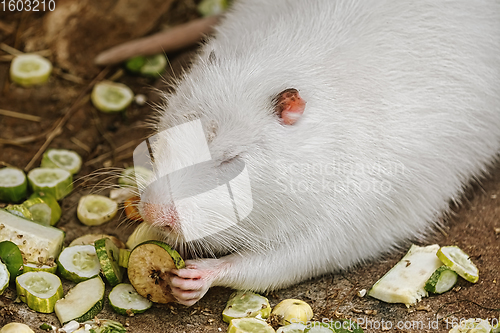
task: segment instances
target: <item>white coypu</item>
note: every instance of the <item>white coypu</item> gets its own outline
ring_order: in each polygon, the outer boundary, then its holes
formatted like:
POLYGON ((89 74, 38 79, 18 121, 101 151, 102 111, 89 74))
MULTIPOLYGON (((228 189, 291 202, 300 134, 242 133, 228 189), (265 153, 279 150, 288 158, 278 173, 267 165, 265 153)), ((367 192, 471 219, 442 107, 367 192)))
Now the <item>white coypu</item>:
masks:
POLYGON ((212 285, 260 291, 282 288, 312 277, 341 270, 377 257, 408 240, 423 238, 448 210, 450 201, 459 200, 465 186, 485 173, 495 160, 500 149, 500 2, 492 0, 423 1, 285 0, 237 0, 216 29, 215 37, 207 41, 190 70, 178 83, 175 92, 165 96, 166 104, 156 118, 157 140, 151 141, 155 170, 163 176, 142 190, 140 213, 162 238, 182 253, 198 255, 197 259, 186 261, 187 268, 173 271, 171 282, 173 294, 181 304, 192 305, 202 297, 212 285), (223 193, 227 193, 228 181, 238 174, 248 175, 252 195, 232 185, 230 195, 232 202, 253 202, 237 224, 232 220, 235 209, 224 204, 223 193), (196 196, 216 186, 207 182, 218 179, 218 195, 196 196), (185 161, 196 161, 196 167, 187 170, 185 161), (284 91, 292 91, 290 100, 282 100, 284 91), (203 136, 196 137, 196 129, 201 123, 203 136))

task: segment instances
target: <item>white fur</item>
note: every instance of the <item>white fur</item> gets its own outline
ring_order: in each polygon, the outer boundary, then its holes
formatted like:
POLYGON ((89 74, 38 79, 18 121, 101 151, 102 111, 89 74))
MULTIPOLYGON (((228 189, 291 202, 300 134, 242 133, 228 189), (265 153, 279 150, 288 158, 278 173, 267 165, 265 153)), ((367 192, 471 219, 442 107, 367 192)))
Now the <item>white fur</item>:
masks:
MULTIPOLYGON (((208 41, 190 71, 179 83, 175 93, 166 96, 167 104, 157 123, 159 131, 200 116, 204 123, 211 155, 217 164, 237 156, 246 162, 251 180, 254 208, 247 222, 191 245, 195 250, 216 254, 237 251, 214 261, 198 261, 200 267, 213 265, 211 284, 259 291, 284 287, 323 273, 337 271, 379 256, 405 241, 423 237, 449 208, 450 201, 459 201, 465 185, 486 172, 500 150, 500 2, 492 0, 469 1, 404 0, 392 1, 314 0, 250 0, 236 2, 218 28, 215 38, 208 41), (282 126, 273 111, 272 98, 286 88, 296 88, 307 103, 303 117, 293 126, 282 126)), ((183 249, 182 235, 166 234, 165 239, 183 249)), ((166 149, 169 142, 159 141, 156 149, 166 149)), ((213 218, 224 217, 214 211, 213 218)))

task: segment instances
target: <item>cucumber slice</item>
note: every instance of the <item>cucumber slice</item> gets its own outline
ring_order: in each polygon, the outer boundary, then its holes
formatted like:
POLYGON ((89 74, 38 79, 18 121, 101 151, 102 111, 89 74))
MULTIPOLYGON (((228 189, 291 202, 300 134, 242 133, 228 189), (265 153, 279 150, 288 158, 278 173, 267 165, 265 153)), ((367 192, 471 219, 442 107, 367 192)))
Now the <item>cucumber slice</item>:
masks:
POLYGON ((63 296, 63 291, 62 284, 59 278, 55 274, 39 271, 41 272, 28 272, 21 275, 16 278, 16 288, 18 297, 32 310, 43 313, 52 313, 54 310, 54 306, 57 300, 61 299, 63 296))
POLYGON ((228 0, 203 0, 198 4, 197 9, 200 14, 205 17, 210 16, 221 14, 223 12, 228 8, 229 4, 228 5, 228 0))
POLYGON ((225 308, 222 313, 224 322, 228 323, 235 318, 254 317, 259 316, 264 319, 268 318, 271 312, 271 308, 268 299, 258 294, 248 291, 238 291, 232 293, 225 308))
POLYGON ((125 62, 125 65, 126 69, 133 73, 139 73, 141 68, 143 67, 146 61, 146 57, 144 56, 136 56, 129 59, 125 62))
POLYGON ((31 212, 25 206, 21 205, 9 205, 5 207, 5 210, 12 214, 17 216, 23 218, 30 220, 33 220, 33 217, 31 212))
POLYGON ((72 320, 83 322, 92 319, 102 310, 104 302, 105 286, 101 278, 99 276, 79 283, 68 292, 64 298, 57 301, 55 305, 55 313, 62 325, 72 320))
POLYGON ((308 327, 304 330, 304 333, 335 333, 336 331, 329 325, 325 323, 318 322, 314 322, 308 327))
POLYGON ((420 247, 413 244, 408 252, 394 267, 375 283, 368 293, 368 295, 388 303, 403 303, 408 307, 416 303, 423 297, 428 295, 424 288, 425 284, 437 268, 443 265, 436 255, 440 245, 435 244, 427 247, 420 247))
POLYGON ((95 247, 91 245, 78 245, 76 246, 68 247, 63 250, 59 256, 57 263, 59 274, 66 279, 78 283, 93 278, 99 274, 101 267, 96 252, 95 247))
POLYGON ((115 286, 112 290, 109 295, 109 300, 110 304, 115 312, 122 315, 127 316, 131 316, 135 314, 143 313, 152 306, 152 302, 138 294, 131 284, 122 283, 115 286))
POLYGON ((54 274, 57 272, 57 264, 54 262, 50 264, 46 263, 45 264, 37 263, 25 263, 23 266, 23 273, 30 272, 34 272, 41 271, 54 274))
POLYGON ((164 54, 157 54, 156 55, 148 56, 146 57, 144 65, 139 70, 140 74, 151 77, 155 78, 160 76, 165 70, 167 64, 167 60, 164 54))
POLYGON ((275 306, 272 311, 273 314, 279 316, 281 319, 280 325, 286 325, 292 323, 304 323, 309 321, 313 317, 313 313, 312 309, 309 304, 301 300, 293 299, 287 299, 282 301, 275 306))
POLYGON ((439 294, 443 293, 450 290, 457 282, 457 273, 455 272, 445 265, 443 265, 436 270, 428 280, 425 285, 425 290, 432 293, 439 294))
POLYGON ((0 260, 0 294, 1 296, 7 287, 8 287, 10 279, 10 274, 8 269, 6 265, 0 260))
POLYGON ((477 267, 472 262, 467 254, 457 246, 445 246, 441 247, 437 253, 437 257, 442 261, 442 263, 449 267, 459 275, 463 278, 470 282, 475 283, 479 280, 479 272, 477 267))
POLYGON ((23 257, 21 252, 18 246, 14 243, 10 241, 2 241, 0 244, 0 260, 4 263, 9 273, 11 283, 15 283, 15 280, 18 275, 22 274, 23 268, 23 257))
POLYGON ((128 277, 131 283, 140 295, 155 303, 168 303, 176 300, 170 293, 170 287, 168 283, 170 270, 175 268, 180 269, 185 267, 185 263, 179 254, 168 245, 159 241, 148 241, 139 245, 133 249, 130 255, 128 265, 128 277))
POLYGON ((128 268, 128 263, 131 251, 132 250, 126 249, 120 249, 119 256, 119 261, 118 263, 121 267, 128 268))
POLYGON ((95 85, 91 94, 91 98, 92 102, 97 109, 103 112, 109 113, 110 112, 117 112, 125 110, 129 106, 133 100, 134 95, 131 89, 126 85, 109 81, 103 81, 95 85))
POLYGON ((129 167, 123 170, 121 175, 118 181, 119 185, 123 187, 145 187, 150 181, 154 177, 154 173, 150 170, 144 167, 137 166, 135 167, 129 167))
POLYGON ((28 209, 31 213, 33 221, 41 223, 47 225, 54 226, 58 222, 60 218, 62 213, 61 208, 59 204, 55 198, 52 195, 41 192, 39 193, 35 193, 31 195, 29 199, 25 201, 22 205, 28 209))
POLYGON ((86 321, 82 323, 82 327, 72 333, 126 333, 125 327, 120 323, 112 320, 104 319, 96 319, 92 320, 86 321))
POLYGON ((303 333, 304 331, 307 327, 306 325, 299 323, 294 323, 284 326, 280 327, 276 332, 277 333, 303 333))
POLYGON ((0 328, 0 333, 34 333, 34 331, 28 326, 24 324, 20 323, 10 323, 0 328))
POLYGON ((227 333, 275 333, 275 330, 268 324, 264 321, 252 317, 243 318, 235 319, 231 320, 228 328, 227 333))
POLYGON ((66 170, 73 175, 79 172, 82 162, 80 155, 75 152, 71 150, 61 149, 48 149, 43 155, 41 163, 41 167, 46 168, 58 168, 66 170))
POLYGON ((157 54, 150 56, 137 56, 130 59, 126 63, 126 68, 130 71, 134 73, 155 78, 161 76, 165 69, 167 64, 167 58, 162 54, 157 54))
POLYGON ((26 176, 22 170, 16 168, 8 167, 0 169, 0 201, 9 202, 18 202, 25 198, 27 193, 27 188, 28 184, 26 176))
POLYGON ((22 252, 25 260, 28 262, 39 262, 43 263, 49 260, 56 258, 60 253, 65 234, 62 230, 52 227, 43 225, 18 217, 0 209, 0 239, 10 240, 17 245, 22 252))
POLYGON ((63 198, 71 192, 73 188, 73 182, 72 175, 67 170, 56 168, 34 168, 28 174, 28 178, 30 185, 34 192, 43 192, 52 195, 57 201, 63 198))
POLYGON ((126 247, 124 243, 116 237, 111 235, 103 234, 88 234, 77 238, 70 243, 69 246, 80 245, 94 245, 97 240, 104 238, 110 238, 117 247, 121 249, 125 249, 126 247))
POLYGON ((118 206, 116 202, 112 200, 107 197, 100 195, 85 195, 80 198, 77 210, 77 215, 79 220, 84 224, 90 226, 95 226, 100 225, 111 220, 116 215, 118 210, 118 206))
POLYGON ((124 269, 118 265, 120 251, 110 238, 105 238, 95 241, 95 247, 98 259, 100 263, 101 269, 105 278, 112 287, 120 283, 123 279, 124 269))
POLYGON ((10 72, 10 77, 13 82, 25 87, 41 84, 46 82, 50 76, 52 69, 52 65, 50 61, 38 55, 32 54, 24 54, 15 57, 11 63, 10 72))

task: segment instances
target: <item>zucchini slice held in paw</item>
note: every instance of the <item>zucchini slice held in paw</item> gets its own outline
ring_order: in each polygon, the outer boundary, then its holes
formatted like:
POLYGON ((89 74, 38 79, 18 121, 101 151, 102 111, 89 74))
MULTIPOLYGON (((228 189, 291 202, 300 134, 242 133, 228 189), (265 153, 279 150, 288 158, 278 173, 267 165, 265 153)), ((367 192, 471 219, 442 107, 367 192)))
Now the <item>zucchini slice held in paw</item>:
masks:
POLYGON ((168 303, 176 300, 171 294, 168 282, 170 271, 175 268, 180 269, 185 267, 185 263, 179 254, 168 245, 159 241, 148 241, 139 245, 133 249, 130 255, 128 263, 128 277, 137 292, 142 296, 155 303, 168 303))
POLYGON ((29 308, 35 311, 45 313, 53 313, 55 304, 63 295, 63 290, 61 281, 57 275, 50 273, 40 271, 38 272, 28 272, 21 275, 16 278, 16 288, 18 297, 25 303, 27 304, 29 308))
POLYGON ((98 259, 100 263, 101 270, 104 276, 108 282, 111 286, 115 286, 121 282, 123 278, 124 270, 118 263, 119 261, 120 249, 115 245, 111 239, 107 238, 104 238, 99 240, 95 241, 95 247, 98 259))
POLYGON ((99 276, 79 283, 68 292, 64 298, 56 302, 54 309, 57 316, 61 324, 64 324, 72 320, 82 322, 93 319, 103 308, 105 291, 105 285, 101 278, 99 276))

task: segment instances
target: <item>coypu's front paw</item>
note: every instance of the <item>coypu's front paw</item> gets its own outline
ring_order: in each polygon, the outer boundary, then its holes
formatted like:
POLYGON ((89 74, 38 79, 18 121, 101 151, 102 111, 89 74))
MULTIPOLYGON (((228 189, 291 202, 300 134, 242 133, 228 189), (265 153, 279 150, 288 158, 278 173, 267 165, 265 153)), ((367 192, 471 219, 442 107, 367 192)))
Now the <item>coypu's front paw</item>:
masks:
POLYGON ((216 272, 219 259, 201 259, 199 260, 190 260, 186 261, 186 268, 175 270, 177 269, 172 270, 171 285, 172 295, 177 299, 178 303, 188 306, 192 306, 204 296, 212 284, 216 276, 216 272))

